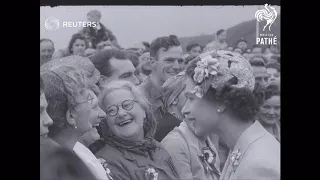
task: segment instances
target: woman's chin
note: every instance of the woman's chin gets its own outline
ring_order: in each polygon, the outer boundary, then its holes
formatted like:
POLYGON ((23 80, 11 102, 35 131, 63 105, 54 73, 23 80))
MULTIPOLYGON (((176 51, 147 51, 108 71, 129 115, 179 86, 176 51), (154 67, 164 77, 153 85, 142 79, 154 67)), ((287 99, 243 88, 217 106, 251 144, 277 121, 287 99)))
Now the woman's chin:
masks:
POLYGON ((96 128, 93 128, 91 131, 91 136, 93 141, 96 141, 100 139, 100 135, 98 133, 96 128))
POLYGON ((279 120, 275 119, 263 118, 265 119, 259 121, 262 123, 262 124, 271 126, 275 124, 277 124, 275 123, 279 120))

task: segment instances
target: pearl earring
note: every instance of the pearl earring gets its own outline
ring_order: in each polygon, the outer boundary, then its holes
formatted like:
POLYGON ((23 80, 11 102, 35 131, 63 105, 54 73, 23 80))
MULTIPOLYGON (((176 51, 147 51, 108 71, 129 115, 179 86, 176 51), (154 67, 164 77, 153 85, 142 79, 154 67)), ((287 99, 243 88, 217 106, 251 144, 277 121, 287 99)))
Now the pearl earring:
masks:
POLYGON ((218 109, 217 112, 220 113, 221 111, 222 110, 218 109))
POLYGON ((75 129, 77 129, 77 126, 75 124, 75 129))

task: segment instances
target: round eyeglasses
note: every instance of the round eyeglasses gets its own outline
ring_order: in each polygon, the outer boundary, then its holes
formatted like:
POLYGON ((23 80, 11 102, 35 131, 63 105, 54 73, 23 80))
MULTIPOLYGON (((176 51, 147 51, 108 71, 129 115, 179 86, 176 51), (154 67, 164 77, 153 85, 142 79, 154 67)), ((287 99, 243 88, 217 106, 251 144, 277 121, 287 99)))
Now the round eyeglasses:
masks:
POLYGON ((138 102, 134 100, 126 100, 121 103, 123 104, 118 105, 114 105, 110 106, 107 108, 107 112, 106 113, 111 116, 116 116, 118 113, 120 105, 124 110, 130 110, 132 109, 135 102, 138 102))

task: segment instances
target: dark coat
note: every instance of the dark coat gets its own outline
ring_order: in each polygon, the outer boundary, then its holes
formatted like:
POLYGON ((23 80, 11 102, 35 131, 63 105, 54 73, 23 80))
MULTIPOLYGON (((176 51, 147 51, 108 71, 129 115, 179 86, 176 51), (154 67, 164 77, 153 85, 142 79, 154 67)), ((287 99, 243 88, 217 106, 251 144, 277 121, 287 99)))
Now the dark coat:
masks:
POLYGON ((172 158, 164 148, 159 142, 155 142, 158 148, 154 151, 149 153, 148 157, 137 154, 123 149, 119 149, 109 145, 105 145, 100 151, 95 154, 98 159, 103 159, 105 162, 104 166, 109 169, 111 173, 111 177, 115 180, 148 180, 145 175, 148 168, 153 168, 158 174, 158 180, 167 180, 178 179, 178 175, 175 166, 173 165, 172 158))
POLYGON ((80 30, 79 33, 85 35, 88 39, 91 44, 92 48, 96 49, 97 44, 104 41, 109 41, 116 47, 120 48, 120 47, 115 36, 112 32, 112 31, 108 29, 101 23, 100 24, 101 29, 97 30, 94 29, 96 28, 90 27, 85 27, 80 30))

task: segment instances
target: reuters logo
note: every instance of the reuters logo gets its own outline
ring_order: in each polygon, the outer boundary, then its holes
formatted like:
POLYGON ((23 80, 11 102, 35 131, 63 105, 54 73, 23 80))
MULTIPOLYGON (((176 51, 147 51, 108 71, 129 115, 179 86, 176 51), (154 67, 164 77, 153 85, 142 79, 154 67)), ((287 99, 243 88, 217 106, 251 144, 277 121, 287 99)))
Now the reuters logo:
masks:
POLYGON ((60 25, 60 24, 59 20, 53 17, 49 17, 45 22, 45 26, 47 30, 53 31, 58 29, 60 25))

